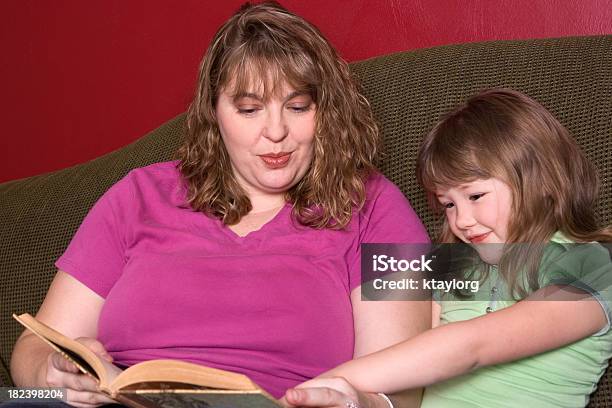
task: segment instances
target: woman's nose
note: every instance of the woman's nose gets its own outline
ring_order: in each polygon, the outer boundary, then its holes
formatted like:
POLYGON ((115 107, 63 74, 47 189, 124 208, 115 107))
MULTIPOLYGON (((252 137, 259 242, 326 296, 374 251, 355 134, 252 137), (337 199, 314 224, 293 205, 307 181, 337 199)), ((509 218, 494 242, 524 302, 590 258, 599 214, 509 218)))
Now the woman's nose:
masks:
POLYGON ((282 114, 278 113, 269 113, 267 118, 266 123, 264 130, 264 136, 270 140, 274 142, 280 142, 286 137, 289 132, 288 127, 282 114))

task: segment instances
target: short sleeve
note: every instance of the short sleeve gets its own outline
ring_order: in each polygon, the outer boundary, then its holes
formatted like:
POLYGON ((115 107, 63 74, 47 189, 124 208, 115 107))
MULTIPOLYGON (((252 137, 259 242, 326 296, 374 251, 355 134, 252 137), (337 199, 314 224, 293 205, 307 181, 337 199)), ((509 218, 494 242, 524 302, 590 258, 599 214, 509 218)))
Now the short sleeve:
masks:
POLYGON ((361 285, 361 258, 360 244, 369 243, 423 243, 427 244, 430 242, 427 232, 419 218, 402 192, 392 183, 382 175, 377 173, 370 177, 366 186, 366 201, 363 208, 359 214, 359 223, 358 240, 355 251, 350 254, 352 259, 348 259, 349 271, 349 282, 351 290, 361 285))
POLYGON ((609 331, 612 318, 612 265, 609 249, 598 243, 584 243, 580 244, 564 244, 565 250, 562 255, 553 256, 548 258, 544 258, 540 282, 541 287, 553 285, 570 285, 589 293, 601 306, 606 316, 607 325, 595 335, 602 335, 609 331))
POLYGON ((63 255, 55 263, 56 267, 72 276, 101 296, 105 298, 110 290, 121 274, 125 263, 125 254, 127 230, 129 223, 128 211, 134 204, 128 175, 109 189, 91 209, 83 221, 63 255))

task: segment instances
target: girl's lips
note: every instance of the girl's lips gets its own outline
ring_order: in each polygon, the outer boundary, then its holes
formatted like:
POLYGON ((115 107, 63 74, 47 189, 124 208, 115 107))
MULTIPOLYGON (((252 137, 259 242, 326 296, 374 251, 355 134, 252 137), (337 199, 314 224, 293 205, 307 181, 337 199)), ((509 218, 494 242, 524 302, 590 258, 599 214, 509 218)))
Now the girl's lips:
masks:
POLYGON ((490 233, 490 232, 482 234, 473 236, 472 236, 468 238, 470 242, 475 243, 479 243, 483 241, 487 238, 490 233))
POLYGON ((271 154, 259 155, 265 166, 271 169, 278 169, 286 166, 290 159, 292 153, 283 153, 276 154, 271 154))

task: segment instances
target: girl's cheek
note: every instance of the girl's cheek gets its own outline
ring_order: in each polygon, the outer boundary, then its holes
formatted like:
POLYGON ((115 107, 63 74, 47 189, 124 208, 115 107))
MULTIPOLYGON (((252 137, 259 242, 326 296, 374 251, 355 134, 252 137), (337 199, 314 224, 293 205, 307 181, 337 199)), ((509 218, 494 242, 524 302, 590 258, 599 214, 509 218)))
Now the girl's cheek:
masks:
POLYGON ((454 215, 451 211, 447 210, 445 211, 445 215, 447 219, 447 220, 451 226, 452 227, 454 227, 454 215))

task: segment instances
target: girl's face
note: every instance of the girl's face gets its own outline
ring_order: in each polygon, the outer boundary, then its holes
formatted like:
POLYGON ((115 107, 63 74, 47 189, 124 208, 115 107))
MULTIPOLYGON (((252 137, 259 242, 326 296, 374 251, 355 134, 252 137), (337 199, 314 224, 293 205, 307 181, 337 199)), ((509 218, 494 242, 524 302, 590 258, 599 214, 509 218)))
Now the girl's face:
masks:
POLYGON ((438 200, 444 207, 449 226, 454 235, 464 242, 474 246, 483 260, 488 263, 497 264, 501 255, 502 245, 483 245, 487 244, 502 244, 506 242, 508 234, 508 226, 512 209, 512 192, 509 186, 499 179, 495 178, 481 179, 451 187, 438 188, 435 192, 438 200))

